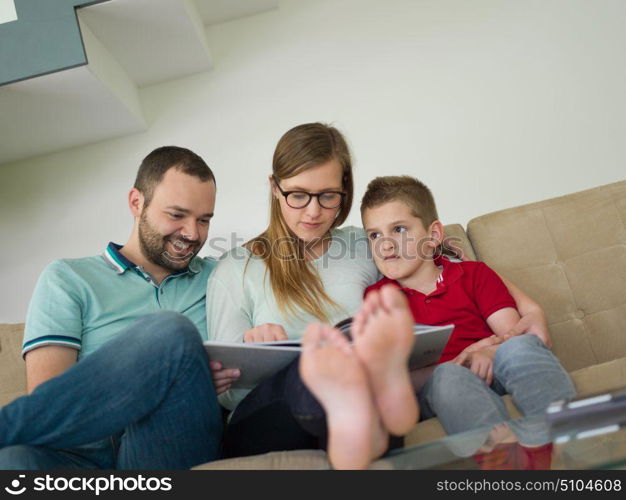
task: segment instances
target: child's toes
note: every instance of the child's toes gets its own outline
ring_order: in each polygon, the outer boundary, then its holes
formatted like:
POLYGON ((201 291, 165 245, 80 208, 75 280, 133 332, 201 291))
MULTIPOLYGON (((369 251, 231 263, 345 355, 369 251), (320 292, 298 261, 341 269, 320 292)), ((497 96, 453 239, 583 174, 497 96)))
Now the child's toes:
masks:
POLYGON ((396 287, 392 285, 386 285, 381 288, 381 302, 386 310, 390 312, 394 309, 404 309, 408 308, 408 303, 406 298, 402 292, 396 287))
POLYGON ((312 323, 307 326, 303 337, 302 342, 303 349, 307 349, 316 348, 321 343, 322 337, 322 325, 319 323, 312 323))

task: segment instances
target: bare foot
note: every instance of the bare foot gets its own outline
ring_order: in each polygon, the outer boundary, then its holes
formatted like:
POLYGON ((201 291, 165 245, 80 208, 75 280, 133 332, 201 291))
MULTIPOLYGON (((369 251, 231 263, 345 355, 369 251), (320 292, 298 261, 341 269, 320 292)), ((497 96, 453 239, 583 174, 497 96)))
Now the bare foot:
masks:
POLYGON ((384 453, 388 444, 388 435, 383 428, 373 400, 366 371, 341 332, 327 325, 311 324, 307 329, 303 338, 299 370, 302 379, 325 410, 328 428, 328 453, 331 464, 337 469, 365 469, 371 461, 384 453))
POLYGON ((416 423, 419 417, 419 410, 416 397, 411 384, 408 367, 408 360, 414 340, 413 326, 414 322, 406 299, 400 290, 389 284, 378 291, 371 292, 366 298, 362 307, 355 317, 356 326, 351 329, 356 353, 366 368, 376 404, 385 428, 393 435, 405 435, 416 423))

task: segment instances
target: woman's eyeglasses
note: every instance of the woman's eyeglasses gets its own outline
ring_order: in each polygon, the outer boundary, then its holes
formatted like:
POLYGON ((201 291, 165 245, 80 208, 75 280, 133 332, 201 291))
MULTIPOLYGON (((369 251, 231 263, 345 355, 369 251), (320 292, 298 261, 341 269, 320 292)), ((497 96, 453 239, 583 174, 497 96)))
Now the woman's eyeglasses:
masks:
POLYGON ((288 206, 295 209, 302 209, 309 205, 313 197, 317 198, 319 204, 322 208, 331 209, 338 208, 341 204, 345 195, 345 192, 329 191, 318 193, 312 193, 301 191, 283 191, 274 176, 272 177, 278 189, 285 199, 288 206))

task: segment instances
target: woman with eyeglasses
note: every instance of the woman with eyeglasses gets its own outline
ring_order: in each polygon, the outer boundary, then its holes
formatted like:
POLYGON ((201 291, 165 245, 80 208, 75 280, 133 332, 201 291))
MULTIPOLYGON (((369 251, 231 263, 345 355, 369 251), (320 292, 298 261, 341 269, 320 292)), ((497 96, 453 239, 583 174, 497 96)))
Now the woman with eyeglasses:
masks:
MULTIPOLYGON (((334 324, 355 314, 361 304, 365 288, 379 279, 378 272, 370 256, 364 230, 353 227, 339 227, 347 218, 353 201, 353 182, 351 156, 346 141, 336 128, 319 123, 295 126, 281 137, 274 152, 272 174, 268 177, 271 191, 269 227, 242 247, 234 248, 224 255, 209 280, 207 295, 208 339, 227 342, 256 342, 301 338, 308 323, 319 322, 334 324)), ((224 457, 244 456, 282 450, 321 448, 325 446, 326 423, 320 406, 301 381, 296 361, 251 390, 229 388, 238 375, 216 377, 215 383, 221 404, 230 412, 224 443, 224 457)), ((543 314, 536 304, 518 289, 507 283, 520 311, 529 311, 525 319, 535 326, 543 321, 543 314)))
MULTIPOLYGON (((299 125, 283 135, 274 151, 272 175, 268 176, 271 191, 269 227, 242 247, 234 248, 223 257, 210 279, 207 294, 207 309, 219 313, 208 315, 208 340, 254 342, 300 338, 309 322, 318 321, 334 324, 354 314, 360 306, 365 288, 379 279, 377 269, 368 255, 368 245, 363 230, 352 227, 339 228, 349 214, 353 197, 352 162, 346 141, 337 129, 318 123, 299 125)), ((294 374, 283 370, 253 390, 231 389, 219 395, 224 408, 234 411, 230 418, 224 452, 225 456, 241 456, 276 450, 318 448, 318 440, 302 429, 279 396, 291 383, 294 374)))

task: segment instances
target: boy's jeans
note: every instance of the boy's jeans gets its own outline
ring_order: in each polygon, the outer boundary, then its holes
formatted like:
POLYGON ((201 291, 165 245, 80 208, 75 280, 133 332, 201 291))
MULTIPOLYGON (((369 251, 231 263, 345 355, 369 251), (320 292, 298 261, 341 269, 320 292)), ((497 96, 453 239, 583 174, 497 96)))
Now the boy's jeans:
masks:
POLYGON ((91 468, 148 469, 173 469, 186 468, 219 458, 222 433, 221 411, 217 401, 208 360, 197 329, 186 317, 172 312, 159 312, 142 318, 96 351, 78 362, 61 375, 42 384, 30 395, 21 397, 0 409, 0 469, 91 468))
POLYGON ((483 426, 490 426, 511 418, 500 396, 509 393, 515 404, 525 416, 542 414, 552 401, 572 398, 575 394, 575 389, 569 376, 552 353, 536 335, 526 334, 508 339, 497 349, 493 367, 494 380, 490 388, 483 380, 464 367, 449 363, 443 363, 436 368, 419 395, 419 400, 422 420, 436 415, 448 434, 456 433, 483 426))

